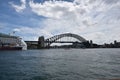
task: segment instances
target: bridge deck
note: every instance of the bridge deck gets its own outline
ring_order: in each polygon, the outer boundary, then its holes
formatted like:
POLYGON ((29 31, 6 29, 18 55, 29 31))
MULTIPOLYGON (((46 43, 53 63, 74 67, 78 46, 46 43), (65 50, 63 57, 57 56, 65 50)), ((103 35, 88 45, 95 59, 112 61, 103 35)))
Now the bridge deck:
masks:
MULTIPOLYGON (((80 43, 82 42, 78 42, 68 41, 56 41, 52 43, 80 43)), ((44 42, 49 43, 51 41, 46 41, 44 42)))

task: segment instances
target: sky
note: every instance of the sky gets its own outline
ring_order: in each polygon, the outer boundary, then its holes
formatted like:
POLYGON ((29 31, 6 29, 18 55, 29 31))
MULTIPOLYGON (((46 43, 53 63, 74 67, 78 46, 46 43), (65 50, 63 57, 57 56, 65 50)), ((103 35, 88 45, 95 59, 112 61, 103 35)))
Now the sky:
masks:
POLYGON ((72 33, 77 34, 83 37, 87 40, 93 40, 93 42, 100 44, 113 42, 115 40, 120 41, 120 0, 0 0, 0 32, 8 34, 13 32, 13 31, 17 32, 13 35, 17 35, 21 37, 25 40, 38 40, 38 37, 41 36, 45 36, 45 38, 48 38, 53 36, 56 35, 64 33, 72 33))

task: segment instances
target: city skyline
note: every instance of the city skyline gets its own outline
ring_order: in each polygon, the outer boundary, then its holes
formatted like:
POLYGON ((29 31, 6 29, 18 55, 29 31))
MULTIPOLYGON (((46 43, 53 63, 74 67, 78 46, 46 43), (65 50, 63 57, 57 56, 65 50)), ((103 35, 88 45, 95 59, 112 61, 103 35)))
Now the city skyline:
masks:
POLYGON ((18 35, 21 37, 25 40, 38 40, 38 37, 43 35, 47 38, 57 34, 66 33, 71 32, 69 33, 74 33, 84 37, 85 39, 89 40, 93 40, 93 42, 97 43, 101 43, 101 44, 105 43, 109 43, 114 41, 115 40, 120 41, 120 25, 119 27, 120 19, 120 1, 118 0, 3 0, 1 1, 0 2, 0 32, 5 33, 10 33, 14 31, 16 31, 16 34, 14 35, 18 35))

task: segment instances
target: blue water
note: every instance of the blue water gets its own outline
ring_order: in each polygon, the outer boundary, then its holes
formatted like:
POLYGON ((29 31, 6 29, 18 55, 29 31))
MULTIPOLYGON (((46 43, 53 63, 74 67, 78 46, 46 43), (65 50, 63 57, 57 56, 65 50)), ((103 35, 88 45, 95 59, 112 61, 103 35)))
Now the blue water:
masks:
POLYGON ((113 79, 120 79, 120 49, 67 49, 45 49, 41 50, 36 50, 18 51, 0 51, 0 80, 94 80, 113 79))

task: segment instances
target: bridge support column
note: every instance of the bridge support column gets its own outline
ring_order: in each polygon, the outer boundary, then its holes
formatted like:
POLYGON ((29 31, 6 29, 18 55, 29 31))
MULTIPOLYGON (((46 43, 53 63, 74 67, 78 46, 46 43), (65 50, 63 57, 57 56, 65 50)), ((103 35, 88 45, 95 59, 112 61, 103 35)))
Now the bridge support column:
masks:
POLYGON ((38 49, 41 49, 45 47, 44 36, 40 36, 42 37, 39 37, 38 42, 38 49))

